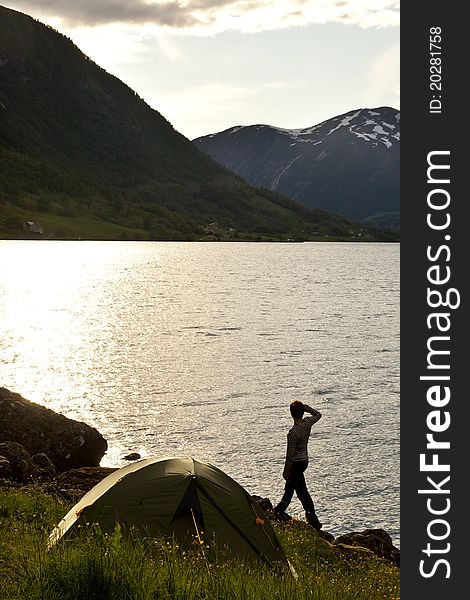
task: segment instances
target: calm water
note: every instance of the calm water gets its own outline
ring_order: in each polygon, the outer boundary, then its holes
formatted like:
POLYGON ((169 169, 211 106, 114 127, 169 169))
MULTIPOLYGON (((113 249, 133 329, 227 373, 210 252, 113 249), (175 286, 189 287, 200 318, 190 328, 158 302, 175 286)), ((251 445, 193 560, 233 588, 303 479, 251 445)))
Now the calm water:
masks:
MULTIPOLYGON (((190 455, 213 463, 243 484, 249 492, 279 501, 283 485, 282 474, 287 430, 291 424, 288 408, 291 399, 299 399, 321 410, 323 418, 313 427, 307 480, 323 523, 334 535, 368 527, 383 527, 399 545, 399 244, 307 243, 303 244, 91 242, 0 242, 0 384, 56 411, 94 426, 108 439, 109 450, 101 464, 122 467, 124 454, 135 451, 144 456, 190 455)), ((289 512, 301 517, 301 506, 295 499, 289 512)))

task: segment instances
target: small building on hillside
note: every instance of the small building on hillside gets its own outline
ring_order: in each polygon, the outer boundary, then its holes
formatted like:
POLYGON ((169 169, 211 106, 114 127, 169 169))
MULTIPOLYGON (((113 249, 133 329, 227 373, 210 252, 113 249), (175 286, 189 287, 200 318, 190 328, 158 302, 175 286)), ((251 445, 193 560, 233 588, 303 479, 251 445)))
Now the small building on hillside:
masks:
POLYGON ((42 234, 44 233, 44 229, 40 223, 38 222, 28 221, 24 221, 23 224, 23 229, 32 233, 42 234))

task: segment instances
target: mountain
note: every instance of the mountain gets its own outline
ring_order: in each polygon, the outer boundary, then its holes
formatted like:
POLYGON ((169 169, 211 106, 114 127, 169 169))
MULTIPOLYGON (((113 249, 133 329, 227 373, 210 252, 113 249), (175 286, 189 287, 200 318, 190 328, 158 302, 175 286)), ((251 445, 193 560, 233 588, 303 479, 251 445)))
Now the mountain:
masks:
POLYGON ((222 132, 197 138, 194 142, 196 146, 220 163, 238 174, 251 184, 268 188, 284 194, 306 206, 324 209, 378 227, 399 228, 400 209, 399 202, 400 114, 397 110, 387 107, 354 110, 305 129, 288 130, 267 125, 237 126, 222 132))
POLYGON ((86 56, 65 36, 22 13, 0 7, 0 237, 27 237, 107 239, 271 239, 309 239, 317 235, 342 239, 377 238, 375 232, 367 232, 357 224, 322 211, 312 211, 285 197, 267 190, 257 190, 198 150, 190 141, 176 131, 169 122, 122 82, 102 69, 86 56))

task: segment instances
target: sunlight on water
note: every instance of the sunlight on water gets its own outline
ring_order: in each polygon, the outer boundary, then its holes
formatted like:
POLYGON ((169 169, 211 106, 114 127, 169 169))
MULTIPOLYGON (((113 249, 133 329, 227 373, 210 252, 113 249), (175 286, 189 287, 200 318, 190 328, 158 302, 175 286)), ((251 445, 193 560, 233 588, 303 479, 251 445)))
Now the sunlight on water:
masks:
MULTIPOLYGON (((382 527, 399 541, 399 245, 389 244, 239 244, 95 242, 0 242, 0 315, 2 326, 0 384, 52 409, 97 427, 108 440, 109 450, 101 464, 121 467, 125 453, 138 452, 144 457, 187 454, 213 462, 252 492, 278 500, 282 491, 282 471, 287 431, 291 424, 287 405, 296 397, 322 410, 323 417, 313 430, 307 476, 323 525, 335 534, 359 528, 382 527)), ((300 506, 295 499, 291 512, 300 514, 300 506)))
POLYGON ((21 388, 27 388, 31 400, 42 403, 55 410, 70 410, 75 403, 79 407, 87 390, 86 373, 93 368, 95 361, 87 346, 89 335, 87 317, 93 317, 82 310, 89 307, 91 297, 96 295, 115 257, 111 247, 91 243, 87 244, 54 242, 38 243, 21 242, 9 244, 3 243, 1 247, 1 289, 4 339, 13 342, 3 349, 11 353, 4 362, 21 371, 21 388), (78 356, 81 364, 79 371, 71 377, 71 362, 76 363, 78 356))

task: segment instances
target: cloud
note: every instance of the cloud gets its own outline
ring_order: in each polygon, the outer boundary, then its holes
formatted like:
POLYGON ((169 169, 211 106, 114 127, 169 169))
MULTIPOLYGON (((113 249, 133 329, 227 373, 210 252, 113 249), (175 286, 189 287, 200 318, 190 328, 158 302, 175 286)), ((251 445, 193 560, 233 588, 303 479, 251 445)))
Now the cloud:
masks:
POLYGON ((370 66, 367 76, 368 83, 367 96, 371 102, 379 101, 380 98, 388 97, 390 105, 398 108, 400 96, 400 57, 399 44, 395 44, 377 56, 370 66))
POLYGON ((130 24, 145 23, 152 23, 173 28, 182 28, 194 26, 197 22, 192 11, 177 1, 159 2, 147 2, 143 0, 138 0, 131 2, 127 0, 81 0, 75 3, 68 0, 15 0, 9 3, 9 7, 21 9, 34 16, 52 17, 59 18, 66 26, 93 26, 114 23, 126 23, 130 24))
POLYGON ((174 36, 169 36, 164 33, 160 33, 157 38, 159 47, 164 56, 173 63, 178 64, 188 64, 189 60, 187 55, 183 51, 177 44, 174 36))
POLYGON ((152 30, 145 26, 134 26, 122 24, 111 24, 98 27, 92 27, 80 26, 69 29, 63 27, 51 18, 48 23, 71 38, 80 50, 109 72, 116 74, 121 73, 123 66, 139 63, 146 54, 145 41, 152 39, 152 30))
POLYGON ((118 23, 133 25, 138 24, 149 24, 169 30, 210 35, 229 30, 252 32, 321 23, 338 22, 366 27, 376 27, 397 26, 399 22, 399 2, 395 0, 132 0, 80 0, 76 2, 68 0, 10 0, 8 6, 49 22, 60 22, 64 27, 94 26, 118 23))
POLYGON ((191 139, 209 132, 220 131, 237 124, 241 125, 246 123, 232 123, 233 115, 238 115, 243 120, 249 120, 246 115, 257 103, 260 92, 251 87, 236 84, 232 85, 215 82, 211 82, 203 84, 188 86, 181 90, 170 92, 160 91, 154 94, 147 94, 146 97, 150 105, 168 118, 179 131, 183 131, 191 139), (188 112, 188 105, 192 107, 188 112))

